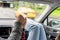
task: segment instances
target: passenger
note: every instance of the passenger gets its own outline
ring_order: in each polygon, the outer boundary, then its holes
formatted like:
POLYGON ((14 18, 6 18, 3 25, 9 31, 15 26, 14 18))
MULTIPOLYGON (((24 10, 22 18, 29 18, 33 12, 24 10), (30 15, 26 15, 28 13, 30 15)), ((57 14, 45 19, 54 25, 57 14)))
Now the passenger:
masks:
MULTIPOLYGON (((45 31, 42 24, 36 22, 32 20, 27 18, 24 14, 20 14, 20 13, 18 14, 22 16, 19 18, 23 21, 20 21, 27 32, 28 30, 29 32, 29 34, 27 40, 47 40, 46 36, 45 31)), ((16 16, 18 16, 17 14, 16 16)))
POLYGON ((22 30, 22 26, 20 22, 21 21, 18 16, 17 18, 16 16, 17 21, 15 23, 15 27, 13 28, 11 33, 9 37, 7 38, 9 39, 4 39, 0 37, 0 40, 20 40, 21 38, 22 30))

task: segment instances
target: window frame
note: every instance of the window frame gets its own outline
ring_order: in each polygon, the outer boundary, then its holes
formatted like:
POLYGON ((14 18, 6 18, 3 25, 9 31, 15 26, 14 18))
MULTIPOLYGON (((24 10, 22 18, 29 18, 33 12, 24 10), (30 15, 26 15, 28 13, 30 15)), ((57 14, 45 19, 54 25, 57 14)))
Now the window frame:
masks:
POLYGON ((46 20, 47 23, 47 26, 48 26, 48 21, 50 20, 48 19, 50 14, 55 10, 56 10, 57 8, 60 7, 60 6, 58 6, 52 10, 46 17, 46 18, 41 22, 44 23, 44 21, 46 20), (47 19, 47 20, 46 19, 47 19))

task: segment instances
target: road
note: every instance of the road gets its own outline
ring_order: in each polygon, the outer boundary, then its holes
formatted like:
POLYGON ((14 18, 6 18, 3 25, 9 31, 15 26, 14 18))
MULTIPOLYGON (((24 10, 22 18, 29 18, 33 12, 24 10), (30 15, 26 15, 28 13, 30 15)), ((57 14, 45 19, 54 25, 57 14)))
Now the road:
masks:
POLYGON ((9 8, 6 8, 0 7, 0 18, 14 18, 15 16, 15 11, 9 8))

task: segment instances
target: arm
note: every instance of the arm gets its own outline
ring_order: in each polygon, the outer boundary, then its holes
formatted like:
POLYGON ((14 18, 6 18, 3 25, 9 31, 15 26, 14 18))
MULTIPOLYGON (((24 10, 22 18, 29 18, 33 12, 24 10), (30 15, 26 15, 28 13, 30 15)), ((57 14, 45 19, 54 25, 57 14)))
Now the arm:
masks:
POLYGON ((21 31, 22 33, 21 23, 20 22, 16 22, 15 25, 15 27, 13 28, 11 33, 7 40, 20 40, 21 38, 21 33, 22 35, 21 31))
POLYGON ((60 40, 60 32, 55 39, 56 40, 60 40))

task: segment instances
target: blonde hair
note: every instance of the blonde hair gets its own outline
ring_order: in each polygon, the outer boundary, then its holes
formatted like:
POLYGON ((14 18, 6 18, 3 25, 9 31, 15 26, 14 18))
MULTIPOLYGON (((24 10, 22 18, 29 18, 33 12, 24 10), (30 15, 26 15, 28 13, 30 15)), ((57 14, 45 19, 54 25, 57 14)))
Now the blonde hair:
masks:
POLYGON ((17 16, 21 15, 26 18, 26 16, 23 12, 19 11, 16 11, 15 14, 15 16, 17 16))

